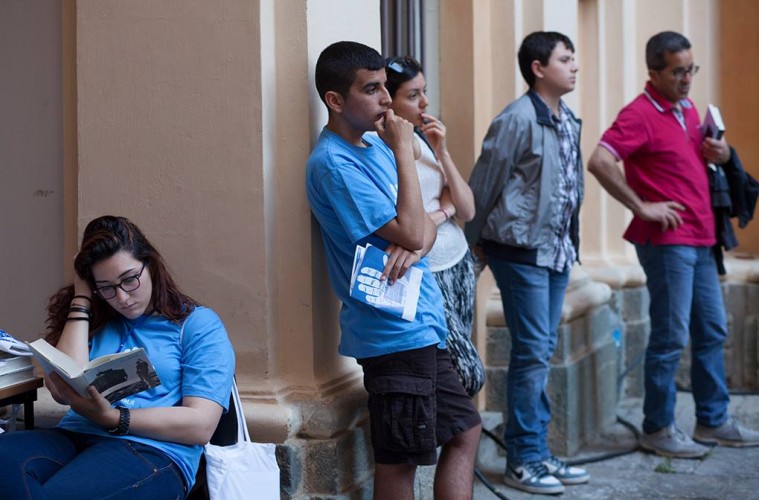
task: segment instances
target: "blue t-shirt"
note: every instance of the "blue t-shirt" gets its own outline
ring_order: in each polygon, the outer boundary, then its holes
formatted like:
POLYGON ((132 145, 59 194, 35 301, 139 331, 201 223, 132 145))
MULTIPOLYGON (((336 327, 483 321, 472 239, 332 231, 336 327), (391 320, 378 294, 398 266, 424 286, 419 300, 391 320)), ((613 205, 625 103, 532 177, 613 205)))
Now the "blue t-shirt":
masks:
POLYGON ((349 287, 355 247, 369 243, 384 250, 390 243, 373 233, 396 217, 398 183, 397 170, 394 155, 381 139, 366 133, 363 138, 367 147, 356 147, 325 127, 308 160, 306 174, 306 186, 311 208, 320 225, 324 242, 328 269, 333 287, 342 304, 340 315, 341 337, 339 348, 340 354, 357 358, 373 357, 437 344, 439 348, 445 348, 445 339, 448 332, 444 316, 442 295, 424 257, 415 265, 424 272, 415 320, 411 322, 399 318, 350 297, 349 287))
MULTIPOLYGON (((180 325, 158 315, 146 316, 132 320, 124 318, 120 321, 111 322, 94 336, 90 350, 90 359, 119 351, 122 340, 126 349, 137 347, 144 348, 161 381, 161 385, 123 399, 117 404, 131 409, 178 406, 185 396, 201 397, 216 402, 227 411, 235 367, 235 356, 225 328, 217 314, 210 309, 199 306, 180 325)), ((82 433, 94 434, 136 441, 155 447, 168 455, 180 467, 189 490, 193 485, 203 446, 182 444, 132 435, 114 436, 96 424, 70 409, 58 424, 59 428, 82 433)))

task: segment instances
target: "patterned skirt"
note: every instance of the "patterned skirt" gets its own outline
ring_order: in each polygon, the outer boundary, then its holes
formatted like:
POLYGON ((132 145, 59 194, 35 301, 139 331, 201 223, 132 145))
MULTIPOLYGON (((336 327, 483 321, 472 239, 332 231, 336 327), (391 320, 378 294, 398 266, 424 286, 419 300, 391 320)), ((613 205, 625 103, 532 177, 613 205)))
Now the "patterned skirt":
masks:
POLYGON ((458 373, 464 387, 469 395, 473 396, 479 392, 484 383, 484 368, 478 353, 471 340, 475 284, 474 266, 472 254, 469 252, 455 265, 443 271, 432 272, 443 294, 446 320, 449 332, 446 342, 454 367, 458 373))

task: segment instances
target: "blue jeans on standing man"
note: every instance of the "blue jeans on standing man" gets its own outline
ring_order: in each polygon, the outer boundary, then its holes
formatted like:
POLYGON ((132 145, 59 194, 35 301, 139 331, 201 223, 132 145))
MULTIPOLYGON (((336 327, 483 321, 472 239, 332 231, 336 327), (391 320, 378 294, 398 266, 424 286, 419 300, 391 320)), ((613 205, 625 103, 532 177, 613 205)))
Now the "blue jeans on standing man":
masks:
POLYGON ((183 499, 185 495, 184 479, 180 470, 166 454, 154 447, 125 439, 99 436, 51 429, 13 432, 0 435, 0 497, 17 500, 30 499, 46 499, 71 500, 108 498, 112 500, 145 499, 183 499))
POLYGON ((550 419, 550 402, 546 390, 551 358, 555 350, 564 297, 569 277, 569 268, 561 273, 542 267, 499 259, 489 255, 488 262, 501 293, 504 314, 511 338, 511 350, 507 381, 507 421, 505 431, 508 463, 513 467, 532 462, 544 460, 551 456, 547 436, 550 419))
POLYGON ((727 333, 725 312, 717 268, 711 248, 675 245, 654 245, 648 244, 635 244, 639 260, 646 274, 650 300, 651 331, 645 361, 644 433, 652 433, 673 423, 676 398, 675 377, 681 355, 691 337, 691 382, 698 423, 710 427, 720 426, 728 420, 729 396, 725 381, 723 347, 727 333))

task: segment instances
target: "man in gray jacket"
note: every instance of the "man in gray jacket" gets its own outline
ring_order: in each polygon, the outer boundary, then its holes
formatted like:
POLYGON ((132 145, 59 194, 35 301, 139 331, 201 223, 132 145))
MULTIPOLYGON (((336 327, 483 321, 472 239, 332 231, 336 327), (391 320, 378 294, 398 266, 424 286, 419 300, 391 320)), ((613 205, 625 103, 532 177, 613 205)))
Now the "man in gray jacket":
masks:
POLYGON ((520 70, 531 90, 503 110, 491 124, 469 182, 475 196, 476 216, 465 228, 467 238, 478 258, 487 260, 501 292, 504 314, 511 336, 512 344, 507 383, 508 415, 505 432, 508 462, 504 478, 506 484, 531 493, 554 494, 563 492, 565 484, 584 484, 591 477, 585 470, 567 465, 552 455, 547 445, 547 430, 550 419, 550 404, 546 390, 550 359, 555 349, 564 296, 571 268, 579 256, 578 216, 583 194, 583 176, 580 149, 580 123, 560 97, 573 90, 578 69, 571 40, 563 34, 552 32, 535 32, 525 38, 518 52, 520 70))

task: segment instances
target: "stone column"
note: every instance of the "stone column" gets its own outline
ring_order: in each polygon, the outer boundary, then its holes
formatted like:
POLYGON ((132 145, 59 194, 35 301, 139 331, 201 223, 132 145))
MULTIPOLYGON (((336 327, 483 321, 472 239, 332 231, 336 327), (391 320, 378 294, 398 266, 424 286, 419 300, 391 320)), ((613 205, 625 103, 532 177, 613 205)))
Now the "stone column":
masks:
POLYGON ((360 40, 379 48, 379 9, 376 1, 277 0, 161 1, 79 0, 76 5, 77 37, 78 231, 93 217, 106 213, 124 214, 141 226, 162 252, 181 285, 193 297, 215 309, 224 320, 237 354, 236 372, 250 431, 255 440, 278 443, 284 494, 289 497, 354 497, 371 478, 371 461, 367 444, 365 398, 357 363, 338 355, 338 305, 327 278, 320 235, 310 215, 304 188, 305 163, 314 139, 327 117, 313 87, 313 67, 320 50, 338 39, 360 40))

